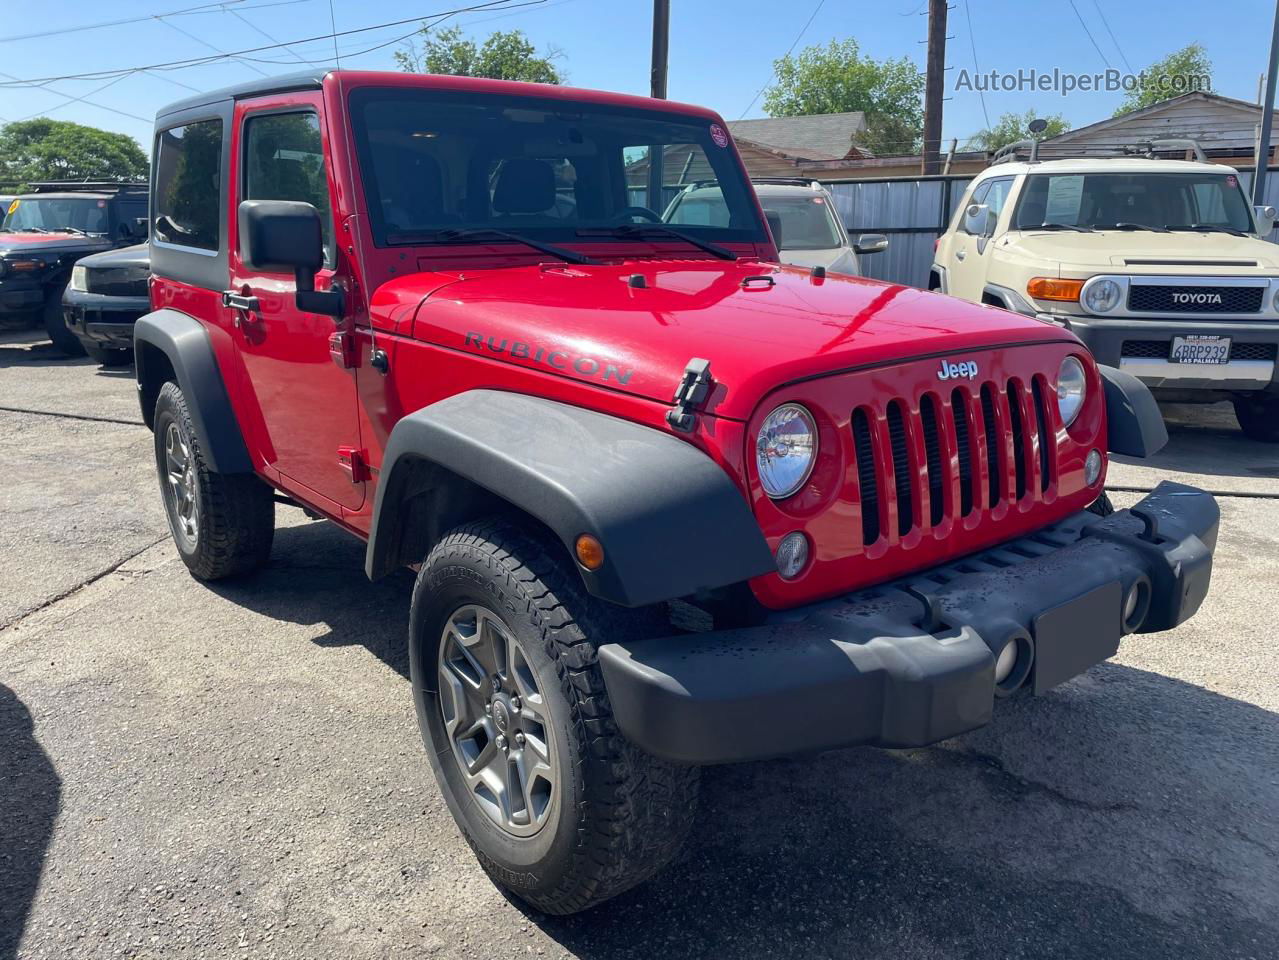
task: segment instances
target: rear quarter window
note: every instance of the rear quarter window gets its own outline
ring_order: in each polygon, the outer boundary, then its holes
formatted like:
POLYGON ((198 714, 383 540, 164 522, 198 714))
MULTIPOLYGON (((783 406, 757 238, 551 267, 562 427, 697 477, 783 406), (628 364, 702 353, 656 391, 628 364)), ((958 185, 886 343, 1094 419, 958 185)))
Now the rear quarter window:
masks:
POLYGON ((212 251, 219 250, 223 144, 223 124, 221 120, 204 120, 166 129, 158 134, 156 148, 154 234, 155 240, 180 246, 212 251))

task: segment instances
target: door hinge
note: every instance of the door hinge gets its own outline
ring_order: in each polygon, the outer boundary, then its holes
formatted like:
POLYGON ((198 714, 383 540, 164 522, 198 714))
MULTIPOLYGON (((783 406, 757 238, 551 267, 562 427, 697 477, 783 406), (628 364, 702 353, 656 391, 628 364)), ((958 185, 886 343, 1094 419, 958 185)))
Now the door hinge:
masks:
POLYGON ((710 361, 694 357, 688 363, 674 394, 675 407, 667 412, 666 419, 673 428, 682 432, 692 432, 696 423, 696 412, 707 399, 713 382, 710 370, 710 361))
POLYGON ((357 367, 359 359, 358 350, 358 344, 353 334, 341 330, 330 335, 328 342, 330 355, 334 363, 342 369, 351 369, 357 367))
POLYGON ((370 468, 367 462, 367 452, 352 447, 344 446, 338 448, 338 465, 350 474, 352 484, 364 483, 370 479, 370 468))

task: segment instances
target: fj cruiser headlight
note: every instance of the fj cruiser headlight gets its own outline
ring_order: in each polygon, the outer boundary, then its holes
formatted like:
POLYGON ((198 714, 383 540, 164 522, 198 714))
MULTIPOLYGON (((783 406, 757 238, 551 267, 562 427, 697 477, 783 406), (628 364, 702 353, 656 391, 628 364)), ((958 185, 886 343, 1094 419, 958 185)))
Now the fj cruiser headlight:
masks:
POLYGON ((86 268, 81 265, 75 265, 72 270, 70 281, 70 288, 75 291, 82 292, 87 292, 86 268))
POLYGON ((817 451, 817 431, 814 418, 808 410, 798 404, 788 403, 780 406, 770 413, 761 426, 757 439, 757 455, 759 476, 765 491, 771 499, 784 499, 796 493, 809 478, 817 451))
POLYGON ((1086 393, 1086 375, 1082 364, 1075 356, 1068 356, 1062 361, 1057 378, 1057 394, 1060 414, 1063 425, 1068 426, 1074 422, 1083 406, 1086 393))
POLYGON ((1094 313, 1106 313, 1116 308, 1120 303, 1122 292, 1119 284, 1113 280, 1103 279, 1094 282, 1089 285, 1084 293, 1084 307, 1094 313))

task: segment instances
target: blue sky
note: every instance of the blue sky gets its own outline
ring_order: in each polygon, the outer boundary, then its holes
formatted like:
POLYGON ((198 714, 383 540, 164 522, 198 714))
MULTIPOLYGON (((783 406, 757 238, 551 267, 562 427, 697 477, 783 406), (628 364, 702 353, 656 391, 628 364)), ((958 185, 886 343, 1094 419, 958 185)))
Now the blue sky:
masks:
MULTIPOLYGON (((1119 3, 1109 0, 1013 0, 951 0, 948 60, 952 77, 977 63, 982 71, 1028 69, 1091 72, 1129 63, 1136 69, 1194 40, 1204 44, 1214 64, 1217 92, 1253 101, 1266 56, 1275 6, 1267 0, 1238 0, 1214 13, 1197 0, 1119 3)), ((154 16, 209 4, 209 0, 118 0, 110 4, 66 0, 37 7, 40 19, 6 16, 0 29, 0 82, 145 65, 315 36, 329 31, 329 0, 240 0, 215 9, 158 19, 154 16), (34 35, 136 16, 146 21, 39 37, 34 35)), ((817 6, 817 0, 672 0, 670 97, 713 107, 729 119, 764 115, 755 95, 770 79, 773 60, 785 53, 817 6)), ((561 64, 573 85, 647 94, 652 11, 648 0, 547 0, 515 11, 466 13, 451 20, 480 38, 492 30, 522 28, 539 47, 563 50, 561 64)), ((155 108, 192 92, 301 67, 303 61, 332 62, 331 40, 253 55, 277 63, 222 63, 172 71, 130 75, 104 87, 110 78, 58 81, 42 87, 0 87, 0 116, 5 122, 42 114, 124 132, 147 144, 155 108)), ((795 48, 852 36, 874 57, 908 57, 923 64, 927 0, 826 0, 795 48)), ((1117 93, 998 93, 986 93, 985 110, 992 121, 1007 111, 1061 112, 1077 127, 1109 115, 1123 96, 1117 93)), ((405 2, 333 0, 337 29, 347 30, 451 9, 476 0, 405 2)), ((339 39, 344 65, 391 70, 393 44, 363 54, 410 31, 411 25, 381 29, 339 39)), ((985 127, 982 99, 973 91, 952 91, 946 105, 945 136, 964 138, 985 127)))

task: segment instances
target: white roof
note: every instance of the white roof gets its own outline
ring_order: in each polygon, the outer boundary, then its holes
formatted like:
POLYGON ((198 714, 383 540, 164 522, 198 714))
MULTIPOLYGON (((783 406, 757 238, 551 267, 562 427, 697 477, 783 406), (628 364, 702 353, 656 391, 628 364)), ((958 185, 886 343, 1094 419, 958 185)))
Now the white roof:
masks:
POLYGON ((1104 158, 1093 157, 1052 160, 1045 160, 1035 163, 1021 161, 992 164, 976 176, 978 180, 994 176, 1012 176, 1030 173, 1185 173, 1238 174, 1234 168, 1221 164, 1179 160, 1153 159, 1138 157, 1104 158))

